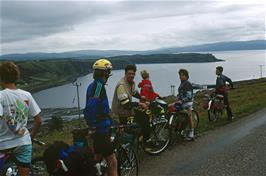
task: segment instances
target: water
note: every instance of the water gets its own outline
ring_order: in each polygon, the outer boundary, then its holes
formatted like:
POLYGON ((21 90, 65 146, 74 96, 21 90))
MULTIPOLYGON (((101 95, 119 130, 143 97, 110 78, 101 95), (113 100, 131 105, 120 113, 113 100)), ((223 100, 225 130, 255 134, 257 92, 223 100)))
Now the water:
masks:
MULTIPOLYGON (((224 62, 206 63, 186 63, 164 64, 145 64, 137 65, 138 69, 135 80, 137 84, 141 81, 140 70, 143 69, 147 69, 150 73, 150 78, 153 84, 154 89, 162 96, 166 96, 170 94, 170 86, 173 85, 178 86, 180 82, 178 75, 178 69, 183 68, 188 69, 190 76, 190 80, 192 83, 205 84, 215 84, 216 77, 215 72, 216 66, 220 65, 224 67, 224 74, 230 77, 234 81, 259 78, 261 74, 260 69, 260 65, 264 65, 262 68, 262 73, 265 77, 265 67, 266 63, 265 54, 265 50, 254 50, 250 51, 240 51, 212 52, 217 58, 225 60, 224 62)), ((71 84, 67 84, 62 86, 51 88, 38 92, 33 95, 38 104, 43 108, 68 107, 77 107, 76 87, 71 84)), ((117 83, 124 74, 124 70, 115 70, 112 77, 110 78, 106 87, 110 103, 111 103, 115 87, 117 83)), ((87 75, 79 78, 78 81, 81 82, 80 93, 80 102, 82 109, 85 104, 86 92, 87 86, 92 80, 92 74, 87 75)))

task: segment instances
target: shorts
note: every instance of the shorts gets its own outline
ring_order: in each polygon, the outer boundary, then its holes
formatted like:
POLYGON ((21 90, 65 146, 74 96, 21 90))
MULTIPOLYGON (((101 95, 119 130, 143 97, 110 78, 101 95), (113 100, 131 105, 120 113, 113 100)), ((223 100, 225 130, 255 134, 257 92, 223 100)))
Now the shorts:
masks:
POLYGON ((30 167, 30 166, 32 159, 32 146, 30 143, 29 145, 25 145, 19 146, 14 148, 1 151, 0 152, 0 153, 4 153, 11 152, 15 158, 15 162, 17 166, 22 167, 28 167, 26 168, 30 167))
POLYGON ((96 154, 102 154, 104 158, 105 158, 113 154, 114 152, 114 146, 113 142, 111 142, 110 136, 109 134, 101 133, 95 133, 93 136, 94 149, 96 154))
POLYGON ((187 102, 182 104, 182 109, 191 110, 193 110, 193 102, 187 102))

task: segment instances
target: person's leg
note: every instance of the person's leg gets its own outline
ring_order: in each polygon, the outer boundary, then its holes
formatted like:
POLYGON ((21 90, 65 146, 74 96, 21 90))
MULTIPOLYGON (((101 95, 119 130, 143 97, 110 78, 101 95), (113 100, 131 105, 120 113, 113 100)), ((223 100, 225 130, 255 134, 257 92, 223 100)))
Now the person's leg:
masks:
POLYGON ((96 161, 100 161, 102 156, 105 158, 108 166, 108 176, 117 176, 117 161, 114 152, 114 148, 113 144, 110 139, 110 135, 106 134, 99 133, 95 133, 94 138, 94 146, 96 155, 95 156, 96 161))
POLYGON ((188 114, 188 123, 190 131, 189 132, 187 137, 190 139, 193 139, 194 137, 194 127, 192 114, 193 106, 193 102, 188 102, 182 105, 182 107, 184 110, 185 108, 188 114))
POLYGON ((108 167, 108 176, 116 176, 118 175, 117 170, 117 160, 115 155, 114 153, 110 155, 111 156, 106 157, 106 159, 108 167))
POLYGON ((145 111, 143 111, 139 110, 135 112, 135 116, 137 124, 140 126, 142 135, 143 135, 144 141, 148 140, 150 136, 150 124, 148 115, 146 115, 145 111))
POLYGON ((19 175, 22 176, 28 176, 29 174, 29 167, 31 163, 32 157, 32 146, 31 144, 29 145, 25 145, 17 147, 13 150, 13 152, 15 156, 16 161, 16 165, 18 166, 19 175))
POLYGON ((188 108, 190 109, 187 110, 188 112, 189 126, 190 130, 194 129, 193 119, 192 114, 192 109, 188 108))
POLYGON ((231 121, 232 119, 232 115, 233 117, 232 112, 229 102, 228 93, 225 93, 224 96, 224 103, 226 107, 227 115, 228 120, 231 121))

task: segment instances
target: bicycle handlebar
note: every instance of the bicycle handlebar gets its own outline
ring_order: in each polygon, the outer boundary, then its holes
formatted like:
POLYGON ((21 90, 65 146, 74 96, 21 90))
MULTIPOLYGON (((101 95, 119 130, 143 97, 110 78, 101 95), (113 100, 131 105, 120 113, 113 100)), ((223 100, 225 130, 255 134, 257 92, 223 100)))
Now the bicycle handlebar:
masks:
POLYGON ((37 144, 41 146, 44 145, 45 145, 47 144, 43 142, 34 138, 33 137, 32 142, 37 144))

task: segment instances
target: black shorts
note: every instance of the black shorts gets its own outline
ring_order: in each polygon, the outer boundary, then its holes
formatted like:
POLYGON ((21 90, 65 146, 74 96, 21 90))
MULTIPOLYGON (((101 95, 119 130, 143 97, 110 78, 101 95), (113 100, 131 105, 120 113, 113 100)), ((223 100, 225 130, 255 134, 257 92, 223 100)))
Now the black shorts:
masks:
POLYGON ((103 157, 107 157, 113 154, 114 152, 114 145, 111 141, 110 136, 109 134, 95 133, 93 137, 94 149, 96 154, 102 154, 103 157))

